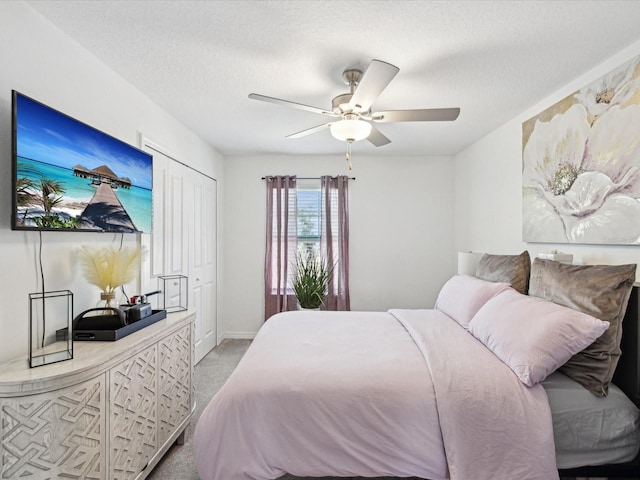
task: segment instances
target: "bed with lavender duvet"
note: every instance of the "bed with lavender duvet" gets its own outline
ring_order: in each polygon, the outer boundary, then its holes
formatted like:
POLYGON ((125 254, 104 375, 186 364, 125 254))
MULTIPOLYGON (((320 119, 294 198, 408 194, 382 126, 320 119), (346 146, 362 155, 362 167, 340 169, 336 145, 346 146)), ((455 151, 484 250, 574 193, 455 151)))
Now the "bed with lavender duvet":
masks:
MULTIPOLYGON (((567 382, 557 381, 557 369, 607 331, 611 323, 554 302, 518 292, 510 284, 457 274, 444 284, 433 309, 393 309, 386 312, 284 312, 271 317, 261 328, 240 363, 200 416, 194 435, 194 452, 198 472, 202 480, 273 480, 287 473, 301 477, 416 477, 433 480, 559 479, 554 417, 543 381, 560 392, 567 382)), ((626 462, 638 456, 640 412, 628 399, 622 425, 629 425, 614 462, 626 462)))

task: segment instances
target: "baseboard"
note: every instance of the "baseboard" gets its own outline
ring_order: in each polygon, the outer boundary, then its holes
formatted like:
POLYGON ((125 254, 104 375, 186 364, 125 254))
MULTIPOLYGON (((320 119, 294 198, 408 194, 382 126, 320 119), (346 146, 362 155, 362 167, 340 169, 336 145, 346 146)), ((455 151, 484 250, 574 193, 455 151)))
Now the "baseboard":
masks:
POLYGON ((247 332, 237 331, 235 332, 228 332, 224 333, 221 338, 220 336, 218 339, 218 345, 222 340, 229 339, 254 339, 256 335, 256 332, 247 332))

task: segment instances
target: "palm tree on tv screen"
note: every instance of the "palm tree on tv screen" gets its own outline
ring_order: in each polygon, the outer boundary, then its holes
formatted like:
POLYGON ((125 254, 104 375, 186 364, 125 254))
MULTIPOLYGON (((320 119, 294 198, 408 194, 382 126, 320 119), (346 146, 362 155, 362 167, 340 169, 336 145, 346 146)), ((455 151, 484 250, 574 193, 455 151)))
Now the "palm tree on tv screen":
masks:
POLYGON ((77 218, 72 218, 66 219, 51 210, 56 207, 62 204, 64 199, 63 194, 65 190, 63 183, 46 177, 40 174, 36 169, 20 164, 19 169, 27 175, 17 179, 16 186, 16 203, 17 207, 26 207, 21 220, 23 224, 27 217, 29 206, 34 206, 41 207, 43 211, 43 215, 38 216, 33 219, 38 227, 45 228, 77 228, 77 218), (36 175, 36 179, 30 178, 36 175))

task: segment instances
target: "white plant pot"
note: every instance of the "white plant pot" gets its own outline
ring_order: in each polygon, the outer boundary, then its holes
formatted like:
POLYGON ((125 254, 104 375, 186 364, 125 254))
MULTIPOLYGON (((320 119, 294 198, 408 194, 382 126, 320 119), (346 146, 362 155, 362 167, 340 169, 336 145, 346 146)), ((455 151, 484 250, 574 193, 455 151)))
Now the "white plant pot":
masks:
POLYGON ((318 308, 306 308, 302 307, 298 302, 297 306, 298 310, 303 311, 318 311, 320 310, 319 306, 318 308))

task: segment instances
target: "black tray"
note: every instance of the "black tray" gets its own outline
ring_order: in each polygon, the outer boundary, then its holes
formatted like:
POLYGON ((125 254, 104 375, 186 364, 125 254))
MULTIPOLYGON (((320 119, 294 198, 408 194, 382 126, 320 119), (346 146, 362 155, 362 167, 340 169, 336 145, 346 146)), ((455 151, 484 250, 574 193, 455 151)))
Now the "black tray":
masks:
POLYGON ((73 341, 116 341, 163 319, 166 318, 167 314, 166 310, 152 310, 152 314, 142 319, 116 329, 103 330, 99 329, 85 330, 74 330, 73 335, 73 341))

